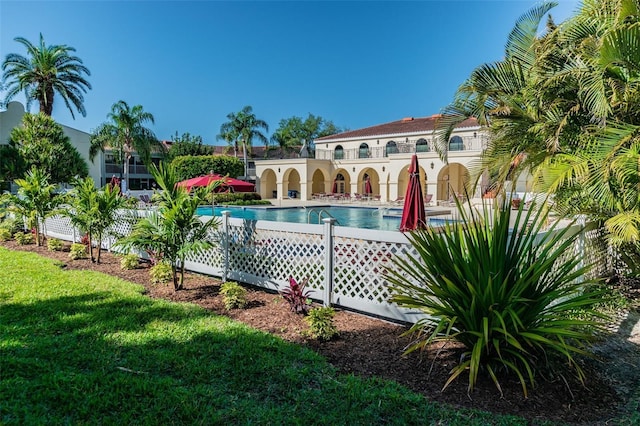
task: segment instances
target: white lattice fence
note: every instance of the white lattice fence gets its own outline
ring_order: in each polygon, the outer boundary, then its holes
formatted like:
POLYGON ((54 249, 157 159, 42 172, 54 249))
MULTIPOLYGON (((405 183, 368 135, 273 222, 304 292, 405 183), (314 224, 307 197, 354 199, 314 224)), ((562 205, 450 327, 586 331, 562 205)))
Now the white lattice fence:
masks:
POLYGON ((56 215, 51 217, 46 218, 44 222, 44 226, 47 236, 50 237, 66 241, 76 241, 80 236, 79 232, 77 232, 71 224, 71 220, 68 216, 56 215))
POLYGON ((402 308, 388 302, 391 295, 389 284, 384 273, 387 268, 393 267, 393 259, 399 259, 415 253, 405 236, 398 232, 368 230, 352 228, 335 227, 334 232, 334 243, 333 282, 332 303, 341 306, 388 318, 410 322, 415 321, 418 314, 402 308))
MULTIPOLYGON (((235 219, 225 215, 220 226, 207 236, 213 247, 188 256, 185 265, 186 269, 227 279, 240 281, 272 290, 280 290, 288 284, 288 279, 291 275, 297 280, 308 278, 308 288, 313 290, 312 297, 325 303, 395 320, 412 322, 422 315, 398 307, 388 302, 390 295, 389 284, 383 272, 394 263, 392 259, 400 260, 417 254, 404 235, 398 232, 359 229, 333 226, 330 219, 321 225, 299 224, 235 219)), ((567 252, 566 256, 583 256, 587 262, 600 255, 603 247, 590 243, 600 238, 599 230, 588 230, 580 242, 567 252)), ((69 218, 56 216, 46 220, 47 235, 70 241, 79 240, 80 234, 71 227, 69 218)), ((140 217, 150 213, 145 210, 139 211, 121 212, 121 218, 112 229, 114 235, 127 235, 131 230, 132 223, 131 214, 140 217)), ((104 248, 111 249, 115 240, 112 235, 102 243, 104 248)))
POLYGON ((228 229, 228 243, 229 277, 274 290, 280 290, 288 284, 289 276, 299 281, 308 278, 308 287, 312 292, 312 298, 322 299, 325 288, 325 243, 323 235, 324 225, 310 225, 261 221, 250 221, 238 219, 230 219, 228 229))

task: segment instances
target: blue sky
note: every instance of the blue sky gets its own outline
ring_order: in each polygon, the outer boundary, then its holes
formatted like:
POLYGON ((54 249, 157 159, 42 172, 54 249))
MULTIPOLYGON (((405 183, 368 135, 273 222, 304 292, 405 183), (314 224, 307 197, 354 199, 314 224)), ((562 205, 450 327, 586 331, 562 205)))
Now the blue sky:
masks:
MULTIPOLYGON (((450 102, 457 88, 477 65, 502 59, 505 41, 517 18, 538 2, 526 0, 466 1, 283 1, 14 1, 0 0, 0 55, 3 59, 9 53, 27 54, 13 38, 21 36, 37 44, 41 32, 47 44, 65 44, 76 48, 76 53, 91 71, 90 81, 93 87, 85 96, 86 118, 77 114, 74 120, 60 99, 56 98, 53 115, 58 122, 88 132, 106 120, 112 104, 120 100, 141 105, 155 117, 154 131, 159 139, 170 139, 176 132, 202 136, 205 143, 217 145, 216 136, 227 115, 251 104, 257 117, 269 123, 269 137, 282 119, 296 116, 319 115, 344 128, 355 129, 397 120, 407 116, 422 117, 437 113, 450 102)), ((552 14, 558 23, 573 15, 579 5, 577 1, 560 0, 552 14)), ((35 101, 31 111, 38 111, 35 101)))

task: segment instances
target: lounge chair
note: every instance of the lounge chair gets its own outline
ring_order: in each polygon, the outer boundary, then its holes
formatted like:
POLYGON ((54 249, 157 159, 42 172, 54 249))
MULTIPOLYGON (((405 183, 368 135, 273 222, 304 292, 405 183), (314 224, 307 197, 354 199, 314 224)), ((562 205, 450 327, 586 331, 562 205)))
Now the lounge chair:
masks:
POLYGON ((396 200, 392 201, 392 204, 397 205, 403 205, 404 203, 405 197, 403 196, 399 197, 396 200))
POLYGON ((148 195, 144 194, 143 194, 139 196, 139 199, 143 206, 148 206, 152 205, 152 201, 150 197, 148 195))
POLYGON ((433 199, 433 194, 425 194, 424 198, 424 202, 425 206, 429 206, 431 205, 432 197, 433 199))

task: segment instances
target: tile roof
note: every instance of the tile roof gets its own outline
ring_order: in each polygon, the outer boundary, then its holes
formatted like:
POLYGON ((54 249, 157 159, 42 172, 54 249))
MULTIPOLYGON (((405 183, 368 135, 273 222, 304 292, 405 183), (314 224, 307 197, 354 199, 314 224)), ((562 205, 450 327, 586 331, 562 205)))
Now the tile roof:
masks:
MULTIPOLYGON (((404 118, 400 120, 364 128, 331 135, 316 139, 315 142, 328 142, 334 140, 341 140, 355 138, 363 138, 370 137, 429 132, 433 131, 437 121, 443 115, 437 114, 429 117, 418 118, 410 117, 404 118)), ((475 118, 469 118, 458 125, 456 128, 473 127, 479 126, 475 118)))

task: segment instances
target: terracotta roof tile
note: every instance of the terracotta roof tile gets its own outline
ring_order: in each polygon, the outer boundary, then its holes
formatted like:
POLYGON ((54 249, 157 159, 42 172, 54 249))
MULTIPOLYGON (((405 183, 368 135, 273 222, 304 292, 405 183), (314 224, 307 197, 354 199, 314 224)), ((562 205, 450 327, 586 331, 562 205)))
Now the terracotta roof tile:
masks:
MULTIPOLYGON (((429 117, 417 118, 407 117, 400 120, 369 127, 336 134, 316 139, 316 142, 328 142, 334 140, 340 140, 354 138, 361 138, 412 133, 429 132, 434 130, 437 120, 441 115, 437 114, 429 117)), ((477 119, 470 118, 456 126, 458 128, 478 126, 477 119)))

